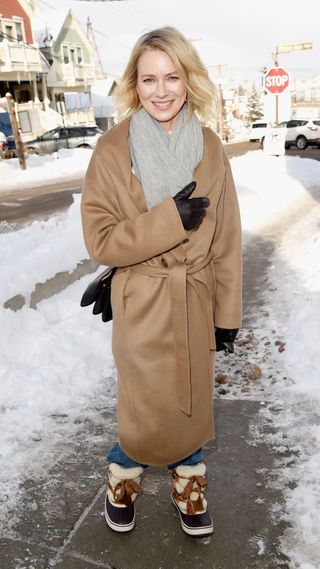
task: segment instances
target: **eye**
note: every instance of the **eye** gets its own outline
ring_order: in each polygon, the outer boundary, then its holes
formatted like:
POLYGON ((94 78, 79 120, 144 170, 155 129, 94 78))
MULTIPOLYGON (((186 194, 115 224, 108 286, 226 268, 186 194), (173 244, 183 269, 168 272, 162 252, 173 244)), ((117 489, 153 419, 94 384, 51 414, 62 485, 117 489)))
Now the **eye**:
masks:
POLYGON ((151 84, 152 84, 153 80, 152 78, 147 78, 143 80, 143 83, 148 84, 146 85, 151 84))
POLYGON ((172 75, 174 76, 170 76, 169 79, 171 82, 175 82, 179 80, 179 77, 172 75))

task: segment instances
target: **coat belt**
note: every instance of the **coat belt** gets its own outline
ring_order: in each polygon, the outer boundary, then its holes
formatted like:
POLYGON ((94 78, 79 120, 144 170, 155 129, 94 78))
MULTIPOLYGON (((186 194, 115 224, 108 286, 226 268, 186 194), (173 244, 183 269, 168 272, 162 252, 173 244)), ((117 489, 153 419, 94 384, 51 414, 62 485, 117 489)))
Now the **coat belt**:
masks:
POLYGON ((205 259, 196 265, 188 266, 184 263, 177 264, 170 268, 155 267, 145 264, 130 266, 130 270, 153 277, 160 278, 168 278, 174 332, 179 402, 179 406, 182 412, 189 416, 192 414, 192 394, 190 364, 188 326, 187 293, 187 283, 194 288, 200 300, 202 308, 204 319, 207 325, 208 343, 209 350, 214 349, 213 340, 212 291, 208 290, 208 285, 205 279, 197 274, 211 262, 212 256, 208 255, 205 259), (202 284, 199 286, 196 281, 198 281, 202 284))

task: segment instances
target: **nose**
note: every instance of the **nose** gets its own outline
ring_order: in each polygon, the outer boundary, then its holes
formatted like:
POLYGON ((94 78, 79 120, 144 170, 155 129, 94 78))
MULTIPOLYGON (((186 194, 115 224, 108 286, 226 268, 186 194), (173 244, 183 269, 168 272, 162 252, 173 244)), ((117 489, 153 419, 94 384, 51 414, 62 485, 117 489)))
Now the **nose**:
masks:
POLYGON ((159 98, 165 98, 167 94, 167 90, 165 81, 160 80, 157 84, 157 91, 156 93, 159 98))

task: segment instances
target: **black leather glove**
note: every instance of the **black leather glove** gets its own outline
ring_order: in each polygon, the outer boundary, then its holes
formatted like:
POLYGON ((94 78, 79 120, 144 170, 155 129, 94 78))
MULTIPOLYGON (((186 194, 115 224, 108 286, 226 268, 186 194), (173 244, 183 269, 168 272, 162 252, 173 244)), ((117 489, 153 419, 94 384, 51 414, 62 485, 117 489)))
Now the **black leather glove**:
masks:
POLYGON ((238 333, 238 329, 233 329, 215 328, 216 347, 216 351, 220 351, 224 350, 227 353, 234 353, 234 342, 238 333))
POLYGON ((188 231, 198 229, 201 224, 206 213, 206 208, 210 205, 210 201, 207 197, 190 198, 190 197, 196 186, 196 182, 192 181, 173 197, 176 205, 184 228, 188 231))

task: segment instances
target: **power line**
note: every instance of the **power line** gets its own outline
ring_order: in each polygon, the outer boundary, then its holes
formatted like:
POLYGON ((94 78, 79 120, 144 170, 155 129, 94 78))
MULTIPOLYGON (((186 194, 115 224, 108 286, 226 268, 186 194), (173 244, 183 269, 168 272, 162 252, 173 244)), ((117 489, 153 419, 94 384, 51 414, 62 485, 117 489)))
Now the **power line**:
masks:
POLYGON ((54 7, 43 0, 39 0, 41 4, 43 4, 51 8, 55 8, 54 7))
MULTIPOLYGON (((131 50, 131 47, 108 35, 95 28, 92 28, 93 31, 98 34, 110 40, 115 43, 116 43, 129 50, 131 50)), ((50 4, 49 4, 43 0, 38 0, 53 10, 56 10, 56 7, 50 4)), ((77 16, 76 15, 76 19, 85 29, 87 24, 80 20, 79 20, 77 16)))
MULTIPOLYGON (((157 20, 161 17, 162 19, 162 16, 159 12, 158 14, 152 10, 154 9, 149 6, 148 7, 148 14, 151 14, 152 17, 157 20)), ((140 11, 144 12, 144 8, 142 7, 141 6, 141 2, 140 2, 137 0, 135 2, 138 7, 140 10, 140 11)))
MULTIPOLYGON (((131 10, 131 14, 129 8, 132 8, 127 3, 125 8, 118 3, 113 3, 113 1, 110 5, 114 11, 118 11, 119 12, 126 16, 131 16, 132 15, 139 24, 141 24, 141 16, 138 15, 135 10, 131 10)), ((143 25, 145 25, 145 21, 143 21, 143 25)))

